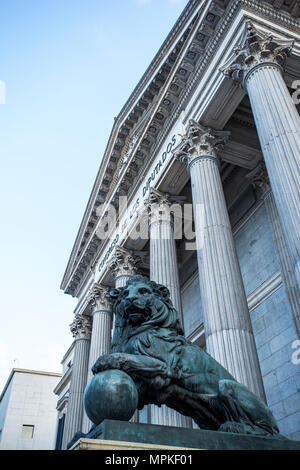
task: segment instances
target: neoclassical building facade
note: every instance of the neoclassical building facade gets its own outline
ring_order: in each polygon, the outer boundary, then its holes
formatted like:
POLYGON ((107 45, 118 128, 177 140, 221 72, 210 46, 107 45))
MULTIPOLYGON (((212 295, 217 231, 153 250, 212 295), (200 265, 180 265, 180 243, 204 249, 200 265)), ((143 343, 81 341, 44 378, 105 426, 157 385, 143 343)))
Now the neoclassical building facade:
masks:
MULTIPOLYGON (((190 0, 168 36, 115 121, 61 285, 64 292, 78 298, 71 330, 74 339, 72 364, 68 371, 68 392, 60 403, 60 416, 65 415, 62 442, 62 449, 78 430, 87 431, 91 425, 83 409, 83 392, 91 376, 91 366, 101 354, 109 352, 114 322, 109 292, 110 288, 124 286, 129 278, 138 273, 169 287, 173 303, 180 312, 185 333, 189 339, 204 348, 236 378, 264 399, 273 412, 282 433, 293 439, 300 439, 300 366, 296 349, 300 347, 299 161, 300 157, 300 124, 297 88, 300 84, 300 8, 299 1, 288 0, 190 0), (116 224, 112 229, 107 219, 113 207, 116 224)), ((148 406, 134 415, 133 420, 146 423, 193 427, 191 420, 165 407, 148 406)))

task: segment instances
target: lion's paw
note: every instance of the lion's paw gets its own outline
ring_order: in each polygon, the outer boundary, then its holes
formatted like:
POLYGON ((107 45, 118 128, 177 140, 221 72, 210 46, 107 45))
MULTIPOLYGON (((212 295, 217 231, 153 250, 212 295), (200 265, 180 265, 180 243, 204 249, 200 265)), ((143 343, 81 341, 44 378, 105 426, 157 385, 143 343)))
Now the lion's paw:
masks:
POLYGON ((104 371, 110 369, 118 369, 120 365, 117 357, 116 357, 112 355, 106 354, 99 357, 93 366, 91 370, 94 375, 102 371, 104 371))
POLYGON ((218 431, 226 432, 247 434, 250 433, 250 426, 247 425, 247 424, 230 421, 228 421, 224 423, 219 427, 218 431))

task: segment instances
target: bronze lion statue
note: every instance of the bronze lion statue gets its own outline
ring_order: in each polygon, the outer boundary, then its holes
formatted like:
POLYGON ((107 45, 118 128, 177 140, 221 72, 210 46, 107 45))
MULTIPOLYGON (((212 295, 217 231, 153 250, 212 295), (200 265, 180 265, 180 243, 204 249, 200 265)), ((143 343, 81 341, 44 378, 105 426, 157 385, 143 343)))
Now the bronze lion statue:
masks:
POLYGON ((126 287, 111 290, 110 294, 114 301, 115 326, 110 354, 100 356, 92 368, 93 374, 110 369, 120 369, 130 375, 136 385, 139 395, 138 409, 142 409, 146 404, 165 405, 194 420, 201 429, 215 430, 280 437, 276 422, 271 412, 264 402, 246 387, 235 380, 227 370, 202 349, 185 338, 180 323, 179 314, 172 304, 168 289, 142 276, 135 276, 127 282, 126 287))

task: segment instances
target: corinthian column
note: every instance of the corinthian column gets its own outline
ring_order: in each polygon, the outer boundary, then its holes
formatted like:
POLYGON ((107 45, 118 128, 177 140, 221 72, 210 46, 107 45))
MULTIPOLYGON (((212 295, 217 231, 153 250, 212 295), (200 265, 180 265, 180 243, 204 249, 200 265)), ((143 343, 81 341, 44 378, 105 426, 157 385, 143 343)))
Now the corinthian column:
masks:
POLYGON ((300 285, 300 199, 299 195, 300 179, 300 168, 299 164, 300 148, 300 118, 283 78, 283 70, 286 58, 292 49, 293 41, 276 39, 272 35, 258 31, 249 20, 246 25, 244 36, 240 46, 235 48, 233 56, 224 65, 221 70, 229 77, 240 83, 248 94, 250 101, 272 190, 280 219, 290 253, 298 284, 300 285))
MULTIPOLYGON (((95 283, 92 287, 88 295, 88 301, 93 306, 92 315, 93 320, 88 369, 87 379, 87 383, 90 381, 93 375, 91 370, 93 365, 100 356, 104 354, 109 354, 111 342, 112 318, 112 306, 109 295, 110 289, 99 284, 95 283)), ((84 412, 83 425, 83 431, 87 433, 92 424, 86 414, 84 412)))
POLYGON ((88 296, 89 301, 93 307, 92 315, 93 319, 91 342, 89 358, 89 370, 88 374, 89 380, 92 376, 91 368, 99 356, 109 353, 111 342, 112 316, 112 306, 109 294, 110 289, 109 287, 105 287, 97 283, 95 283, 88 296))
POLYGON ((83 406, 83 396, 86 385, 87 378, 89 354, 91 330, 91 319, 87 316, 78 314, 70 326, 71 331, 75 340, 74 357, 72 367, 72 372, 69 395, 65 426, 64 431, 62 448, 66 449, 68 443, 73 437, 76 432, 82 430, 83 406))
POLYGON ((264 201, 271 228, 274 244, 280 267, 282 280, 290 307, 294 326, 296 334, 300 339, 300 289, 296 279, 292 261, 285 238, 273 194, 271 190, 266 168, 262 161, 252 172, 247 175, 247 178, 253 186, 258 194, 264 201))
POLYGON ((229 132, 219 132, 202 126, 191 120, 187 129, 187 133, 174 151, 176 157, 187 162, 191 177, 193 203, 201 296, 203 306, 206 341, 208 353, 227 369, 236 379, 250 388, 255 393, 264 399, 264 392, 258 359, 243 282, 237 256, 226 204, 219 171, 219 153, 229 137, 229 132), (202 221, 198 216, 198 207, 202 207, 204 216, 202 221))
MULTIPOLYGON (((173 219, 170 212, 170 208, 172 204, 171 199, 168 195, 151 188, 149 198, 146 204, 150 217, 149 221, 150 237, 150 279, 167 287, 170 292, 170 297, 174 306, 181 315, 181 322, 183 326, 182 311, 179 280, 174 231, 173 219)), ((151 423, 156 424, 183 427, 190 427, 191 420, 177 412, 163 405, 160 407, 152 405, 151 408, 151 423)))

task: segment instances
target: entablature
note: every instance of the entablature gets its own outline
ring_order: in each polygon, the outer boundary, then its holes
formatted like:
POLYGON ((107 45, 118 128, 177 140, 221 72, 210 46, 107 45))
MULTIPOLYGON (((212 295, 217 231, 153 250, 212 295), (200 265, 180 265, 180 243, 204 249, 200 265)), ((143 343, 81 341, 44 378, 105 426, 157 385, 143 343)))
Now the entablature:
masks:
MULTIPOLYGON (((104 203, 114 205, 117 210, 119 196, 126 195, 129 199, 134 193, 182 111, 186 109, 186 121, 192 117, 201 118, 206 125, 222 128, 234 112, 245 96, 242 90, 219 74, 218 83, 213 83, 214 77, 213 72, 205 81, 203 78, 212 64, 216 53, 220 54, 220 47, 234 21, 245 14, 256 15, 272 21, 291 31, 299 29, 299 19, 298 2, 274 1, 259 2, 255 0, 219 0, 206 2, 193 0, 189 3, 141 81, 116 119, 82 224, 61 286, 68 293, 77 296, 83 284, 83 280, 88 278, 87 272, 97 259, 103 244, 95 233, 100 220, 97 214, 97 207, 104 203), (203 98, 194 107, 192 97, 201 92, 203 98), (215 109, 211 107, 211 99, 215 99, 215 109), (199 85, 201 79, 203 83, 200 91, 199 85), (226 115, 220 112, 226 108, 226 115), (205 95, 210 87, 210 94, 205 95)), ((240 165, 250 168, 254 161, 260 158, 259 150, 244 148, 243 155, 249 154, 249 164, 244 160, 240 165)), ((231 142, 226 161, 234 163, 239 156, 235 142, 231 142)), ((228 42, 228 52, 232 47, 232 43, 228 42)), ((238 22, 236 32, 242 26, 238 22)), ((290 69, 296 72, 292 65, 290 69)))

